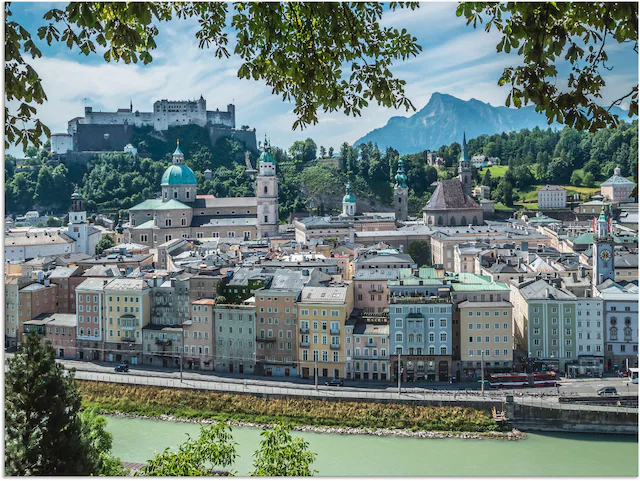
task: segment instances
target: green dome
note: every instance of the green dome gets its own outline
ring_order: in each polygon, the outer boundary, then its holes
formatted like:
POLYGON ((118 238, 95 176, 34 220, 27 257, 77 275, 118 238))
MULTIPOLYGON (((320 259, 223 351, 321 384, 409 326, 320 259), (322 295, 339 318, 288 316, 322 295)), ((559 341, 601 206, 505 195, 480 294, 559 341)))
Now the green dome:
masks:
POLYGON ((82 195, 78 192, 74 192, 71 197, 73 199, 83 199, 82 195))
POLYGON ((275 166, 276 162, 275 159, 271 153, 270 148, 263 150, 258 160, 259 164, 261 162, 270 162, 274 164, 275 166))
POLYGON ((343 203, 355 203, 356 199, 352 192, 352 188, 349 182, 346 187, 346 193, 344 197, 343 198, 343 203))
POLYGON ((398 164, 398 168, 397 173, 395 176, 396 187, 407 187, 407 179, 408 179, 404 171, 404 163, 402 159, 400 159, 398 164))
POLYGON ((170 165, 165 171, 162 177, 161 185, 172 185, 197 184, 196 176, 192 170, 187 165, 170 165))

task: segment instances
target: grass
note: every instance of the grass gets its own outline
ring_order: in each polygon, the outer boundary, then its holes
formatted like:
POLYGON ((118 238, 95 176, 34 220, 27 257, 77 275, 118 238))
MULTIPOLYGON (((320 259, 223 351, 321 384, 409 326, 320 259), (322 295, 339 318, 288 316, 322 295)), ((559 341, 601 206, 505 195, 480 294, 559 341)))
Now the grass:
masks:
POLYGON ((104 414, 119 413, 153 416, 167 415, 181 418, 260 423, 266 424, 282 422, 300 426, 379 428, 455 432, 482 432, 506 430, 511 427, 498 425, 487 412, 465 407, 420 406, 409 404, 392 404, 346 401, 342 402, 297 398, 263 398, 247 394, 228 394, 182 389, 169 389, 147 386, 137 386, 95 382, 78 381, 83 400, 83 408, 96 408, 104 414))
POLYGON ((484 176, 486 171, 489 170, 492 178, 499 178, 503 177, 508 169, 508 166, 504 166, 500 165, 501 166, 493 166, 485 168, 479 170, 479 173, 481 180, 484 176))
POLYGON ((516 210, 516 209, 509 207, 501 203, 496 203, 495 206, 495 210, 498 211, 503 211, 512 212, 516 210))

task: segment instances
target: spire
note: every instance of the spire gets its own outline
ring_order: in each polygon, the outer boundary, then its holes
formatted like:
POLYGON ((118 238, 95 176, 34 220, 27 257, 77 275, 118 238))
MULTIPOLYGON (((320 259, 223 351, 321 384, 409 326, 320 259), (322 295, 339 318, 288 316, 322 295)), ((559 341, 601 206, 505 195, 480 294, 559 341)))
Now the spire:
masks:
POLYGON ((132 101, 132 99, 130 99, 130 111, 133 112, 132 101))
POLYGON ((400 187, 404 188, 407 187, 407 177, 404 170, 404 164, 403 159, 399 159, 397 172, 395 176, 395 186, 396 188, 400 187))
POLYGON ((461 156, 460 160, 463 161, 469 161, 468 149, 467 145, 466 136, 466 131, 463 131, 463 139, 461 156))

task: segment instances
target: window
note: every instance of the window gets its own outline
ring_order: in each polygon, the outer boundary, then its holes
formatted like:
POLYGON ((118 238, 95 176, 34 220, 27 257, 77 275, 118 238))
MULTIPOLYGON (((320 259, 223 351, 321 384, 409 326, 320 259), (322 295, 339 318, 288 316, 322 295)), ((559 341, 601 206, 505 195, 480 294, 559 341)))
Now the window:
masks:
POLYGON ((402 342, 403 338, 403 337, 402 333, 396 333, 396 342, 402 342))
POLYGON ((473 323, 469 323, 468 325, 468 329, 471 330, 473 330, 473 323))
POLYGON ((396 319, 395 322, 395 327, 398 328, 402 328, 403 326, 403 320, 401 319, 396 319))

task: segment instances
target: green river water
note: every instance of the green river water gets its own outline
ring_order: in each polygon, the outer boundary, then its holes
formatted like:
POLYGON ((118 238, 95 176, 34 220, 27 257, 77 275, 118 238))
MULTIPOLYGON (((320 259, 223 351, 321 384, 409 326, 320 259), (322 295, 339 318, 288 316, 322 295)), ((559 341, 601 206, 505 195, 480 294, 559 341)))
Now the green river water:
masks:
MULTIPOLYGON (((314 466, 320 476, 638 476, 638 442, 636 437, 608 435, 544 434, 528 434, 525 440, 515 441, 448 439, 425 439, 306 433, 295 432, 296 436, 304 437, 317 456, 314 466)), ((114 436, 113 453, 124 461, 145 462, 153 456, 153 452, 176 447, 190 435, 197 436, 200 428, 196 424, 161 421, 107 417, 108 429, 114 436)), ((238 475, 246 475, 252 466, 251 456, 258 446, 260 430, 249 428, 232 428, 239 455, 233 468, 238 475)))

